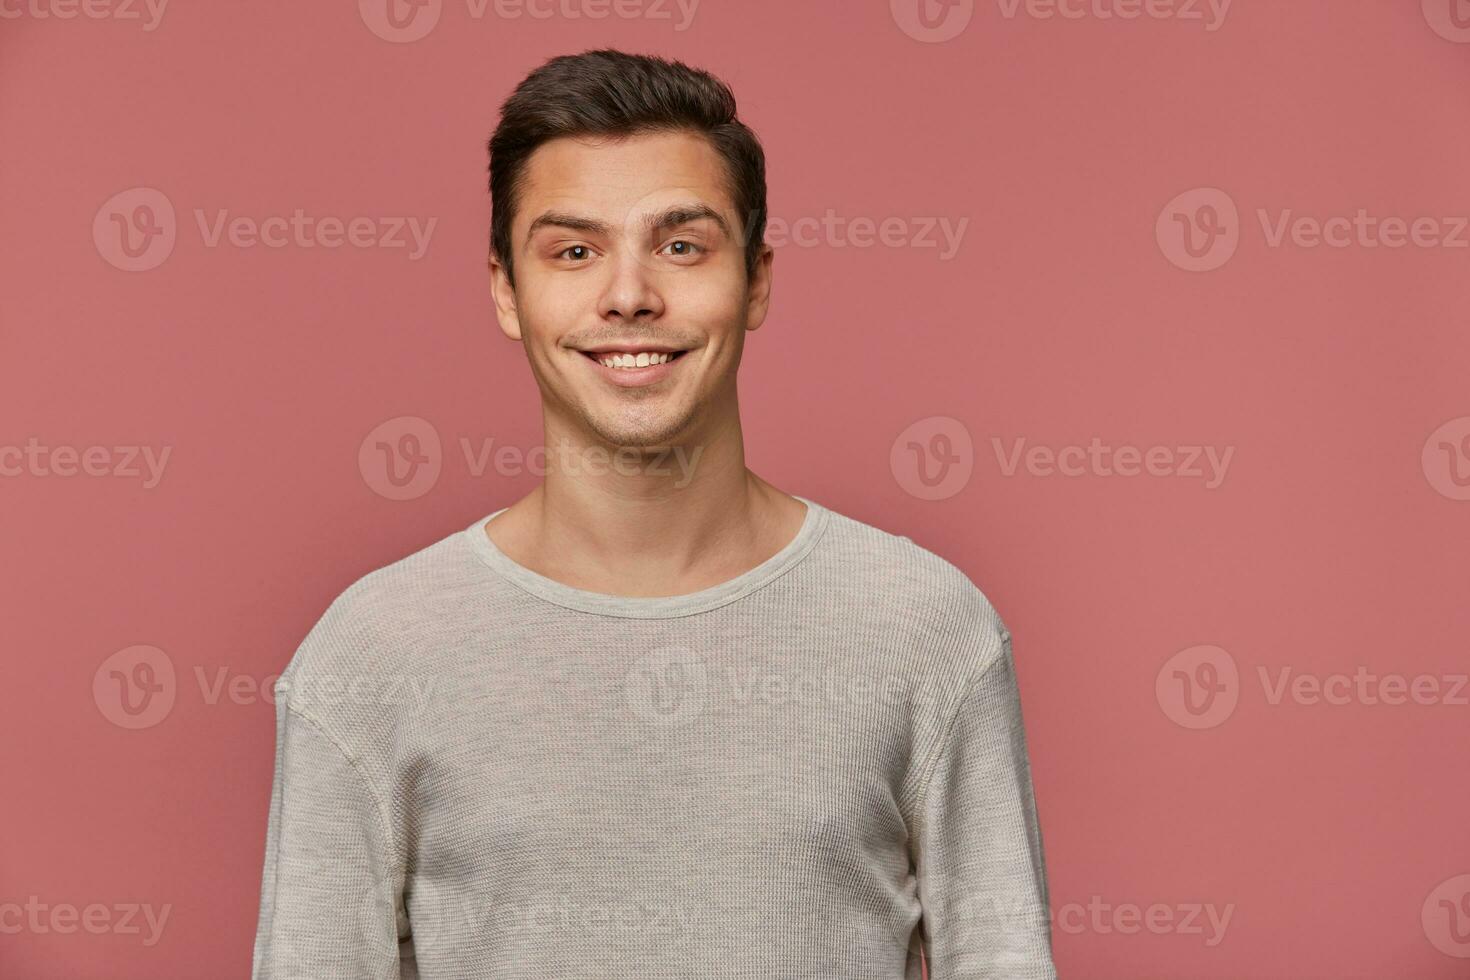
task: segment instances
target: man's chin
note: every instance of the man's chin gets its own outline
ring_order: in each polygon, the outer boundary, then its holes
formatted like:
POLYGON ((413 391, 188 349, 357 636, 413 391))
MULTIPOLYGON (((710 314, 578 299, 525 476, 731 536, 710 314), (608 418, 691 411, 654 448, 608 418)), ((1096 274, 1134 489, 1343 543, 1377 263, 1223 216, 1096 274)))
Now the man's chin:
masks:
POLYGON ((646 432, 602 431, 596 433, 599 440, 615 451, 622 453, 651 454, 667 450, 679 443, 675 432, 646 432))
POLYGON ((616 422, 604 419, 589 420, 592 432, 600 442, 617 450, 652 453, 670 448, 688 440, 688 427, 685 419, 670 419, 660 418, 634 421, 623 420, 616 422))

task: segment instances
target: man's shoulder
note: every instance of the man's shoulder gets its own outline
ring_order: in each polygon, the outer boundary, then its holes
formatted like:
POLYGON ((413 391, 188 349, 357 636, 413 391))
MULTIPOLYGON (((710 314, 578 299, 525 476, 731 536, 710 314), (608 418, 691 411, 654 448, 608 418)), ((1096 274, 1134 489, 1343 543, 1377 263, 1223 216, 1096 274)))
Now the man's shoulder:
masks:
POLYGON ((403 652, 406 643, 425 640, 449 621, 446 613, 468 597, 483 592, 484 578, 476 576, 476 566, 462 539, 465 530, 459 528, 422 547, 360 575, 334 597, 306 635, 287 668, 286 675, 298 675, 304 672, 354 675, 388 667, 381 657, 403 652))
POLYGON ((1003 620, 985 592, 960 566, 905 536, 832 510, 825 554, 834 575, 840 577, 846 590, 891 614, 908 616, 919 626, 944 634, 960 633, 983 642, 992 638, 998 641, 1009 635, 1003 620))

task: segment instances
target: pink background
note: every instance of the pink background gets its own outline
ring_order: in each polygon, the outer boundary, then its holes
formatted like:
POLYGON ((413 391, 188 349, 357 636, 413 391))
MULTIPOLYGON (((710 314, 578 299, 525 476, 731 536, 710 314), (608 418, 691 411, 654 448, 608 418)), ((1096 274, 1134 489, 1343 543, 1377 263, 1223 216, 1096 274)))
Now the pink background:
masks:
POLYGON ((162 479, 59 473, 30 463, 0 477, 0 582, 6 639, 0 765, 10 786, 0 836, 0 903, 171 907, 162 937, 31 928, 0 937, 0 974, 8 978, 241 978, 249 976, 272 762, 273 707, 259 695, 333 597, 354 579, 518 498, 536 477, 471 469, 461 445, 532 448, 540 436, 537 393, 519 350, 497 331, 484 269, 489 207, 484 142, 513 83, 548 56, 602 45, 679 57, 724 76, 767 148, 773 218, 900 219, 897 244, 857 246, 842 233, 777 248, 774 312, 747 346, 742 392, 750 465, 777 485, 935 549, 972 575, 1012 628, 1049 864, 1058 969, 1064 978, 1450 978, 1470 976, 1469 690, 1451 690, 1466 667, 1470 444, 1469 248, 1273 243, 1259 215, 1433 217, 1447 239, 1470 210, 1470 34, 1449 20, 1449 0, 1237 0, 1221 23, 1162 16, 1054 18, 998 0, 958 5, 947 41, 917 31, 913 2, 703 2, 682 30, 679 8, 645 1, 640 17, 515 19, 448 0, 422 39, 390 42, 353 3, 170 4, 154 31, 121 17, 39 18, 49 0, 12 0, 0 25, 0 269, 4 269, 0 453, 7 447, 108 447, 106 474, 127 461, 111 447, 170 449, 162 479), (209 246, 194 217, 292 215, 437 219, 426 255, 385 247, 209 246), (992 442, 1060 448, 1102 444, 1231 449, 1226 478, 1005 470, 992 442), (137 730, 119 724, 103 661, 140 644, 175 668, 171 709, 137 730), (438 434, 438 477, 399 501, 359 447, 384 422, 438 434), (1319 679, 1356 672, 1439 679, 1440 697, 1386 705, 1353 690, 1341 705, 1271 694, 1282 670, 1319 679), (135 216, 145 187, 173 206, 174 249, 149 269, 126 272, 110 215, 135 216), (1228 261, 1192 272, 1176 231, 1223 195, 1239 214, 1221 219, 1228 261), (927 500, 901 432, 924 447, 943 425, 959 473, 942 499, 927 500), (1220 667, 1222 708, 1195 717, 1175 666, 1193 681, 1220 667), (968 223, 956 254, 920 245, 924 218, 968 223), (1223 936, 1189 912, 1193 906, 1231 915, 1223 936))

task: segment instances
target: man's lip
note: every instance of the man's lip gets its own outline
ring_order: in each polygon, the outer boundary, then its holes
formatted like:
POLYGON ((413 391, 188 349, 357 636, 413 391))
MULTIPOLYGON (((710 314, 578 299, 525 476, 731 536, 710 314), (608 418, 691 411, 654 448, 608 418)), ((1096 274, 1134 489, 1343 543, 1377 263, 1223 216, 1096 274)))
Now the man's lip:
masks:
POLYGON ((578 349, 585 354, 629 353, 673 353, 680 352, 686 349, 666 345, 630 342, 625 344, 613 343, 606 343, 578 349))
POLYGON ((608 383, 621 388, 639 388, 655 384, 667 378, 682 361, 682 357, 673 357, 661 363, 629 368, 613 368, 603 365, 597 356, 589 352, 582 352, 594 371, 598 372, 608 383))

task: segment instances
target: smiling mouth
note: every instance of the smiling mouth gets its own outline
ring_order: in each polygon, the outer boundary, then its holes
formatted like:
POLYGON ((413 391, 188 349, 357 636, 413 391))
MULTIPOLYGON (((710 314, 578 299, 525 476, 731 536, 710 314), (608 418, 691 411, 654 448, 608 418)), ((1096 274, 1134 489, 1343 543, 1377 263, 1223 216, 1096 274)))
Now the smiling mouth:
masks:
POLYGON ((655 352, 621 352, 611 351, 599 352, 581 351, 587 358, 607 368, 615 370, 626 370, 649 367, 669 363, 682 357, 687 351, 655 352))

